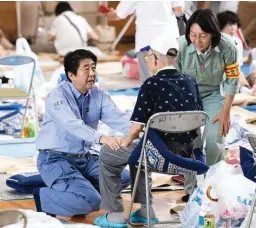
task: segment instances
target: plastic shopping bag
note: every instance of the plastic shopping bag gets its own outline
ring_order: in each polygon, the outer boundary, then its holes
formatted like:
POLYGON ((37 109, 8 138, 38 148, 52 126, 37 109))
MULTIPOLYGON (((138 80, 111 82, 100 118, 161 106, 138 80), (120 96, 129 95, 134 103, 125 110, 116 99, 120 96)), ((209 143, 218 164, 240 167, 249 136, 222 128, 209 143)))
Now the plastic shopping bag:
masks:
POLYGON ((219 191, 216 191, 216 186, 219 186, 219 182, 222 180, 228 182, 230 176, 234 175, 236 176, 242 173, 240 166, 236 166, 230 165, 224 162, 225 161, 220 161, 220 162, 210 167, 209 171, 207 173, 206 177, 198 179, 201 176, 197 176, 197 184, 198 186, 193 193, 188 202, 186 206, 182 212, 180 217, 181 223, 183 228, 195 228, 199 227, 199 215, 201 211, 206 209, 210 209, 210 213, 214 215, 216 221, 219 216, 219 208, 218 204, 219 194, 218 196, 219 191))
POLYGON ((221 179, 217 185, 216 183, 214 187, 218 198, 218 218, 216 226, 219 227, 224 227, 229 226, 233 228, 240 227, 244 220, 252 205, 253 196, 256 187, 256 183, 253 182, 244 177, 242 174, 232 175, 226 175, 226 178, 221 179))
POLYGON ((204 190, 202 187, 197 187, 199 188, 196 188, 189 200, 186 206, 183 210, 180 215, 180 220, 183 228, 187 227, 196 228, 198 224, 199 218, 199 214, 201 209, 202 203, 203 198, 205 197, 204 190))
MULTIPOLYGON (((35 69, 34 73, 33 84, 32 85, 35 92, 38 93, 42 87, 45 81, 45 79, 39 65, 37 57, 35 53, 31 51, 31 49, 26 39, 22 38, 18 38, 16 41, 16 54, 18 55, 22 55, 32 57, 35 61, 35 69)), ((30 76, 32 73, 33 68, 33 64, 31 63, 29 64, 22 65, 14 67, 14 83, 15 87, 22 89, 24 91, 28 92, 29 87, 30 83, 30 76)))

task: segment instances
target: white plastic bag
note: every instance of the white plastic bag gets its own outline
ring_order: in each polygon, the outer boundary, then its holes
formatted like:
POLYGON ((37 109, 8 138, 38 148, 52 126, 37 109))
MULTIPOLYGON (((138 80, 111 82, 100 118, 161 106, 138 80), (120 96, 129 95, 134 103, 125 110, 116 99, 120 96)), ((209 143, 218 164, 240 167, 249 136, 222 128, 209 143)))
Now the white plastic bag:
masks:
POLYGON ((199 188, 196 188, 189 200, 186 206, 183 210, 180 215, 180 220, 183 228, 189 227, 192 228, 196 228, 198 224, 199 218, 199 213, 201 209, 202 203, 202 201, 205 195, 202 187, 197 187, 199 188))
MULTIPOLYGON (((35 53, 31 51, 31 49, 26 39, 22 38, 18 38, 16 41, 16 55, 22 55, 32 57, 35 61, 36 64, 35 67, 33 82, 32 86, 37 95, 40 91, 42 87, 45 82, 45 79, 39 65, 37 57, 35 53)), ((29 87, 30 83, 30 76, 32 73, 33 68, 33 64, 31 63, 32 64, 27 64, 15 67, 14 70, 14 81, 15 87, 19 88, 27 92, 28 92, 29 87)))
POLYGON ((234 166, 230 165, 223 161, 220 162, 210 167, 210 168, 206 175, 205 179, 200 178, 200 182, 197 176, 197 184, 198 186, 193 193, 189 201, 184 209, 181 214, 180 218, 183 228, 197 228, 199 223, 199 214, 202 208, 206 206, 210 208, 210 212, 215 216, 215 222, 219 215, 218 210, 218 206, 217 202, 212 201, 208 198, 207 193, 207 189, 208 191, 211 187, 210 196, 212 199, 219 198, 218 193, 220 193, 216 191, 216 186, 221 186, 219 181, 223 180, 223 182, 228 181, 228 177, 240 175, 243 172, 239 166, 234 166))
POLYGON ((227 177, 220 179, 219 184, 215 184, 216 195, 218 196, 218 216, 217 227, 225 227, 228 225, 233 228, 240 227, 250 209, 252 202, 254 191, 255 193, 256 184, 243 176, 242 174, 231 174, 225 176, 227 177))

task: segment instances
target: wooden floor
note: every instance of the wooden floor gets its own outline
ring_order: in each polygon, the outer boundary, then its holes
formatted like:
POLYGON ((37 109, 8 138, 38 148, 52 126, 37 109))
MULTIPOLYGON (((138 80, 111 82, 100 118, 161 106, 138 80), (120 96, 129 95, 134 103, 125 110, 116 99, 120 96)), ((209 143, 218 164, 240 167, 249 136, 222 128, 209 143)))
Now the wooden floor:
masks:
MULTIPOLYGON (((184 194, 183 191, 167 191, 163 192, 157 192, 153 193, 154 195, 154 207, 157 215, 160 220, 164 220, 168 219, 169 215, 170 204, 172 203, 179 202, 181 198, 184 194)), ((34 200, 18 200, 14 201, 4 201, 0 203, 0 209, 26 209, 35 210, 35 207, 34 200)), ((85 217, 86 216, 75 216, 71 218, 69 217, 59 217, 57 218, 63 219, 69 221, 73 223, 80 223, 93 224, 94 219, 106 213, 106 211, 101 210, 90 214, 85 217)), ((123 197, 125 212, 128 213, 130 202, 130 194, 123 194, 123 197)), ((139 205, 135 205, 133 209, 134 209, 135 211, 138 206, 139 205)))
POLYGON ((134 49, 135 47, 134 43, 121 43, 117 45, 116 49, 119 53, 120 57, 121 56, 125 55, 127 51, 134 49))

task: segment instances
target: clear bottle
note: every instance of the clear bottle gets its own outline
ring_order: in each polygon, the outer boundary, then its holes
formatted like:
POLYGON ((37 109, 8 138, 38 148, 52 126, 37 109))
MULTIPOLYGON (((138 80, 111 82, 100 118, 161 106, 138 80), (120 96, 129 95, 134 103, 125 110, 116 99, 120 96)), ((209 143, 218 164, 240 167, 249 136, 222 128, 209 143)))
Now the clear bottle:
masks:
POLYGON ((36 136, 35 125, 35 120, 32 115, 29 120, 28 129, 28 137, 35 137, 36 136))
POLYGON ((29 120, 27 116, 25 122, 22 132, 22 137, 24 138, 28 138, 29 136, 29 120))
POLYGON ((9 89, 10 88, 14 88, 14 80, 13 79, 9 79, 8 84, 9 89))
POLYGON ((206 214, 206 209, 204 204, 203 206, 202 204, 201 209, 199 213, 199 219, 198 223, 199 221, 198 225, 200 225, 197 227, 201 228, 204 228, 205 222, 204 223, 204 218, 206 214))
POLYGON ((215 228, 215 217, 211 212, 210 202, 207 206, 206 211, 206 213, 204 217, 204 228, 215 228))

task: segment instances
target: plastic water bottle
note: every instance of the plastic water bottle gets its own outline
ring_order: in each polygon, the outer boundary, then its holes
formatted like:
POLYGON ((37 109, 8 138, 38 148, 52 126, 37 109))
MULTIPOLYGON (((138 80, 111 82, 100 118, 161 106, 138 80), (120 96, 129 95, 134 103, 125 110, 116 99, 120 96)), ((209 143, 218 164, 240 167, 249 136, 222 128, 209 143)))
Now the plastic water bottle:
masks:
POLYGON ((206 215, 204 217, 204 223, 205 227, 210 228, 215 228, 215 217, 211 212, 210 204, 208 204, 206 210, 206 215))
POLYGON ((199 219, 198 223, 199 221, 199 226, 197 227, 201 228, 204 228, 205 223, 204 218, 206 214, 206 210, 205 205, 202 205, 201 208, 199 215, 199 219))
POLYGON ((203 199, 203 203, 201 207, 201 209, 199 213, 199 220, 198 227, 201 228, 215 228, 215 217, 211 212, 211 206, 209 200, 204 197, 203 199))
POLYGON ((10 88, 14 88, 14 80, 13 79, 9 79, 8 84, 9 89, 10 88))
POLYGON ((36 136, 35 125, 35 119, 32 117, 30 117, 28 127, 28 137, 35 137, 36 136))
POLYGON ((22 137, 24 138, 28 138, 29 136, 29 120, 27 116, 25 122, 23 129, 22 130, 22 137))

